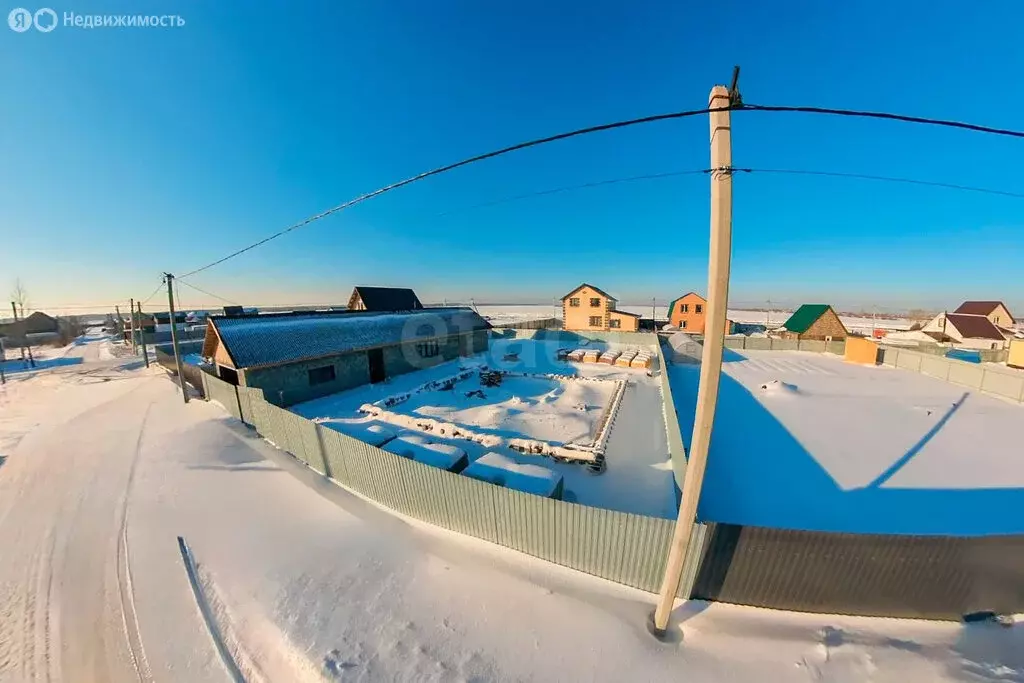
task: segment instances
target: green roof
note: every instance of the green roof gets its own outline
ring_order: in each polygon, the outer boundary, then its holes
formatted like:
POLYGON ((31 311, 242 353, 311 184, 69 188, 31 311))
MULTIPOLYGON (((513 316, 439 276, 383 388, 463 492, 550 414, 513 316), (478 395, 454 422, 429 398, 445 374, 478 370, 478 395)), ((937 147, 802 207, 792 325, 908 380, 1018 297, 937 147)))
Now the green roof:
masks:
POLYGON ((786 330, 797 333, 803 333, 831 307, 826 304, 804 304, 797 309, 784 324, 786 330))

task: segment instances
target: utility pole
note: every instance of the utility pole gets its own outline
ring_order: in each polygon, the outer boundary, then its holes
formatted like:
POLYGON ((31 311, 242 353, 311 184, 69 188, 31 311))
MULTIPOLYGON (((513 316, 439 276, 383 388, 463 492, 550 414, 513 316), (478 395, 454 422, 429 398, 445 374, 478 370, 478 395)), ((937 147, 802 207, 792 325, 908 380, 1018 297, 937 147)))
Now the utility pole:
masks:
POLYGON ((136 302, 137 310, 137 316, 139 327, 139 342, 142 348, 142 352, 145 363, 145 367, 149 368, 150 365, 148 356, 148 352, 145 339, 144 332, 142 325, 142 317, 141 302, 136 302))
POLYGON ((173 284, 174 276, 170 273, 165 273, 165 278, 168 290, 169 314, 171 326, 172 345, 174 353, 177 372, 185 404, 189 403, 189 398, 179 349, 175 310, 174 305, 174 295, 173 284))
POLYGON ((652 296, 652 325, 657 332, 657 328, 655 323, 656 315, 656 298, 652 296))
MULTIPOLYGON (((689 546, 707 462, 709 446, 718 395, 723 353, 731 260, 732 206, 732 167, 730 110, 710 111, 711 170, 710 243, 709 255, 708 316, 702 353, 695 420, 679 511, 657 604, 649 628, 655 637, 664 638, 667 633, 669 618, 680 583, 682 570, 689 546)), ((732 87, 716 86, 710 92, 709 108, 713 109, 739 103, 738 67, 734 70, 732 87)))
POLYGON ((131 325, 131 333, 132 349, 133 355, 137 355, 138 351, 137 346, 135 311, 135 303, 134 298, 130 298, 129 309, 129 318, 131 325))
POLYGON ((120 334, 120 341, 124 341, 124 321, 120 313, 119 305, 115 305, 115 312, 117 317, 118 323, 118 330, 120 334))

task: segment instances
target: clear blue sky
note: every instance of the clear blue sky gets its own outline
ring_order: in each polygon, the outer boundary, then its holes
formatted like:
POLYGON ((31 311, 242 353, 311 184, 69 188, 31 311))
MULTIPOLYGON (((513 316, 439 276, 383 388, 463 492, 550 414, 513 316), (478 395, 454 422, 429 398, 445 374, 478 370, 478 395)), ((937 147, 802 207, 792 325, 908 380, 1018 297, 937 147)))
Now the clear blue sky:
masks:
MULTIPOLYGON (((20 276, 38 306, 104 303, 150 294, 164 269, 183 273, 318 211, 384 184, 491 148, 586 125, 705 105, 710 86, 728 81, 733 63, 743 65, 742 90, 747 102, 877 109, 1023 128, 1020 33, 1024 11, 1019 2, 684 2, 592 3, 387 0, 309 3, 157 2, 153 12, 182 15, 184 28, 57 29, 19 34, 0 24, 0 292, 20 276)), ((512 195, 609 178, 707 167, 708 122, 702 117, 588 136, 492 160, 414 185, 324 220, 194 278, 201 287, 247 304, 340 301, 355 283, 413 286, 426 299, 549 301, 585 279, 631 303, 706 289, 708 179, 698 175, 579 191, 474 210, 456 210, 512 195)), ((999 298, 1024 311, 1024 200, 853 180, 753 175, 736 178, 732 302, 824 300, 845 307, 953 306, 963 298, 999 298)), ((802 115, 743 113, 734 115, 735 165, 878 173, 1022 191, 1023 140, 893 123, 802 115)), ((61 13, 130 13, 139 3, 98 1, 53 6, 61 13)), ((186 303, 214 302, 181 289, 186 303)))

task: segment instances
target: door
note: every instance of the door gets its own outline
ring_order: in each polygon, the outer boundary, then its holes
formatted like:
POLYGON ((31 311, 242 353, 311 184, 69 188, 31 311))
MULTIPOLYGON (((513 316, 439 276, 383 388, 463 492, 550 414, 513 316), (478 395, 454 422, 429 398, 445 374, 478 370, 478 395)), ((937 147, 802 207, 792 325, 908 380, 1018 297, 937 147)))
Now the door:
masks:
POLYGON ((383 354, 383 349, 369 349, 367 354, 369 369, 370 383, 378 383, 384 381, 386 377, 383 354))

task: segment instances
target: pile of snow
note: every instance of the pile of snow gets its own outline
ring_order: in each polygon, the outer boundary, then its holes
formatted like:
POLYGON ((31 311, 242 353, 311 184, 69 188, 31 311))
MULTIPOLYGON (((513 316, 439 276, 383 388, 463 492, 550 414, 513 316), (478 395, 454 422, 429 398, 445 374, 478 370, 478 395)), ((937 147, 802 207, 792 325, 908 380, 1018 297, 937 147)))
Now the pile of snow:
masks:
POLYGON ((313 422, 320 423, 356 439, 375 447, 379 447, 395 438, 395 432, 379 425, 364 426, 359 424, 328 422, 329 418, 314 418, 313 422))
POLYGON ((761 392, 766 395, 793 395, 798 393, 798 386, 775 379, 761 384, 760 387, 761 392))
POLYGON ((374 402, 373 405, 385 408, 391 407, 407 401, 412 395, 426 391, 443 390, 451 389, 457 383, 470 377, 479 368, 475 367, 460 367, 459 372, 449 376, 426 382, 409 391, 391 395, 374 402))
POLYGON ((432 443, 423 437, 415 435, 409 435, 395 439, 382 448, 387 452, 428 465, 451 471, 458 471, 464 468, 468 460, 465 451, 449 444, 432 443))
POLYGON ((561 492, 562 484, 562 476, 545 467, 518 463, 505 456, 495 452, 488 452, 472 463, 462 472, 465 476, 523 492, 546 497, 552 497, 561 492))

